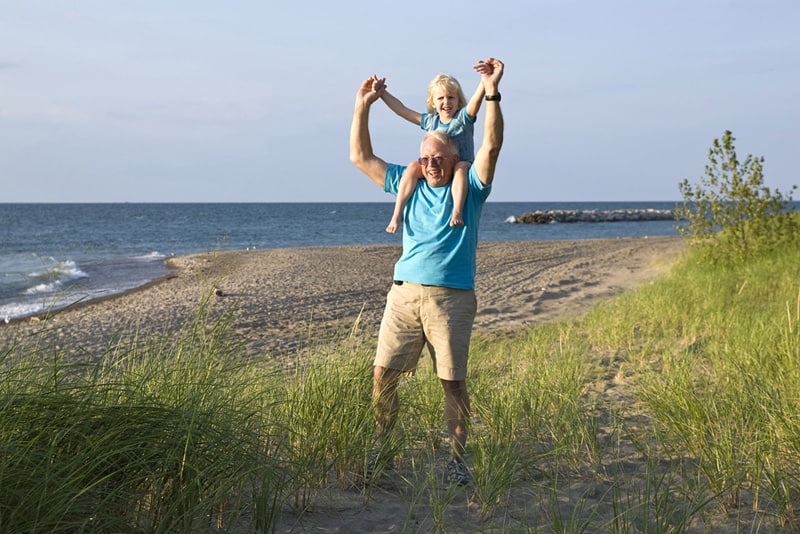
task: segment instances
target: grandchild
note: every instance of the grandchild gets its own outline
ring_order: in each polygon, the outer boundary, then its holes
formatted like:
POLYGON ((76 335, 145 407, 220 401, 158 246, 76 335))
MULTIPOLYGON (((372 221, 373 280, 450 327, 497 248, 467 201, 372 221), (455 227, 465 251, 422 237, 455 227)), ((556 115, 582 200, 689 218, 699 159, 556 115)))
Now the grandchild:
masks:
MULTIPOLYGON (((459 143, 459 161, 456 166, 451 188, 453 199, 453 211, 449 226, 463 226, 463 208, 467 192, 467 172, 474 159, 474 124, 485 94, 484 86, 479 82, 477 89, 468 103, 458 81, 450 75, 439 74, 430 83, 428 88, 427 113, 422 114, 408 108, 398 99, 385 90, 381 97, 386 105, 399 116, 415 124, 427 131, 442 129, 459 143)), ((413 161, 408 167, 401 178, 393 214, 386 231, 393 234, 397 231, 405 204, 413 192, 422 174, 423 169, 418 161, 413 161)))

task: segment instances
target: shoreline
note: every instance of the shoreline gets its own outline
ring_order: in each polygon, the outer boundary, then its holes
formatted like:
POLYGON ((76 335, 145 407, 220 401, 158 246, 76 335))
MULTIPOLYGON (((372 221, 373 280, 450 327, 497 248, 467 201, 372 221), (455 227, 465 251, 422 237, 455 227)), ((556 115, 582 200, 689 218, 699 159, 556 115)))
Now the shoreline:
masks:
MULTIPOLYGON (((19 319, 0 325, 0 349, 35 338, 38 346, 52 346, 85 358, 98 358, 113 344, 144 335, 167 335, 194 321, 203 309, 212 321, 228 313, 231 320, 229 334, 239 338, 245 357, 292 355, 303 346, 357 324, 365 336, 376 336, 394 265, 401 252, 400 244, 289 248, 209 252, 167 258, 168 274, 129 291, 81 302, 57 311, 45 318, 19 319)), ((510 331, 585 311, 595 301, 634 288, 666 271, 687 245, 679 236, 533 241, 481 242, 478 248, 476 282, 478 306, 474 332, 510 331)))
POLYGON ((45 321, 61 313, 78 309, 85 306, 102 303, 104 301, 119 298, 128 294, 146 290, 151 287, 176 276, 176 269, 169 266, 169 261, 173 258, 165 258, 164 263, 168 271, 168 273, 150 280, 140 285, 134 287, 103 295, 104 296, 83 299, 48 311, 21 316, 6 319, 0 323, 0 329, 3 324, 10 325, 28 322, 34 322, 45 321))

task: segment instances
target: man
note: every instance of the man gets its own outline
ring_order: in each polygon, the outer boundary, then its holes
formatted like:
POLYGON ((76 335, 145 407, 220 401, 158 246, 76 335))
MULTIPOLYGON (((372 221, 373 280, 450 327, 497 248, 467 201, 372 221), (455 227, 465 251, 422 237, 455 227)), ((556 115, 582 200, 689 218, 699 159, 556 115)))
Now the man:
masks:
MULTIPOLYGON (((424 346, 428 347, 445 395, 445 415, 452 455, 448 468, 451 482, 461 485, 469 484, 471 477, 463 462, 467 438, 467 422, 470 406, 466 383, 467 362, 470 337, 477 306, 474 290, 478 228, 482 208, 490 192, 499 153, 502 145, 504 124, 500 106, 499 84, 505 66, 497 59, 489 58, 473 67, 481 76, 486 102, 483 139, 469 172, 469 186, 464 212, 464 226, 449 226, 453 205, 450 187, 458 157, 458 146, 444 132, 429 132, 422 141, 419 161, 424 173, 404 211, 403 252, 394 269, 394 283, 389 293, 380 329, 374 368, 373 394, 379 437, 385 437, 395 424, 399 407, 397 385, 400 375, 414 371, 424 346)), ((385 80, 374 76, 364 81, 357 94, 350 134, 350 160, 378 186, 395 195, 405 167, 387 163, 374 154, 368 124, 370 108, 385 90, 385 80)))

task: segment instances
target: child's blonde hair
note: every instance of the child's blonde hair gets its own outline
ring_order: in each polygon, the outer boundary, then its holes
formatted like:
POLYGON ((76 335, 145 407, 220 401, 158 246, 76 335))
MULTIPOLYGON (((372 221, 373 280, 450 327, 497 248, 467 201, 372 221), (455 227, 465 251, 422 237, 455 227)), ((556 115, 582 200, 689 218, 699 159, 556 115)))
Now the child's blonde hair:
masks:
POLYGON ((466 105, 466 99, 459 83, 454 77, 446 74, 438 74, 429 84, 428 88, 427 109, 429 113, 433 113, 435 110, 433 99, 433 88, 440 87, 457 95, 458 103, 458 110, 466 105))

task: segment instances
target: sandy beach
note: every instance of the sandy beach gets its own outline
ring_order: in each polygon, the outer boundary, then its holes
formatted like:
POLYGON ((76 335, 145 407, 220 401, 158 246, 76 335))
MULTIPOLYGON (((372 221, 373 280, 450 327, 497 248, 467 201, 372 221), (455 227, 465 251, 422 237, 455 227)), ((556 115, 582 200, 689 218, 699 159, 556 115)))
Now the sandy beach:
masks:
MULTIPOLYGON (((211 317, 232 312, 231 328, 248 357, 282 358, 289 363, 301 344, 351 326, 359 319, 363 334, 375 337, 394 265, 400 253, 399 246, 362 246, 352 247, 306 248, 224 252, 173 258, 171 276, 124 295, 79 305, 56 314, 46 320, 30 319, 0 325, 0 349, 37 340, 40 347, 58 346, 78 358, 99 358, 117 339, 123 342, 135 334, 167 334, 194 320, 204 302, 211 317)), ((685 242, 676 237, 597 240, 481 243, 478 252, 477 296, 480 304, 475 327, 478 332, 509 331, 582 312, 598 301, 645 284, 665 272, 686 247, 685 242)), ((402 488, 376 488, 367 505, 359 490, 331 487, 312 512, 298 515, 286 510, 283 532, 401 532, 409 519, 409 497, 402 488)), ((469 492, 462 492, 448 505, 448 532, 473 532, 476 514, 470 511, 469 492)), ((585 496, 587 506, 600 497, 589 478, 564 481, 575 495, 585 496)), ((526 488, 512 498, 529 499, 526 488)), ((425 515, 424 503, 417 503, 417 513, 425 515)), ((632 463, 631 469, 644 469, 643 465, 632 463)))
MULTIPOLYGON (((212 318, 226 312, 232 312, 231 332, 241 341, 247 356, 279 357, 296 352, 298 345, 352 326, 357 320, 366 335, 376 335, 387 291, 391 283, 394 264, 400 253, 400 246, 380 245, 234 251, 199 254, 169 259, 172 275, 122 295, 80 304, 52 315, 45 321, 35 318, 0 324, 0 348, 35 337, 41 345, 56 346, 81 357, 99 357, 110 344, 134 335, 169 333, 195 319, 203 302, 212 318)), ((662 273, 686 246, 677 236, 597 240, 488 242, 479 245, 476 288, 479 306, 475 331, 507 331, 583 311, 595 301, 638 286, 662 273)))

